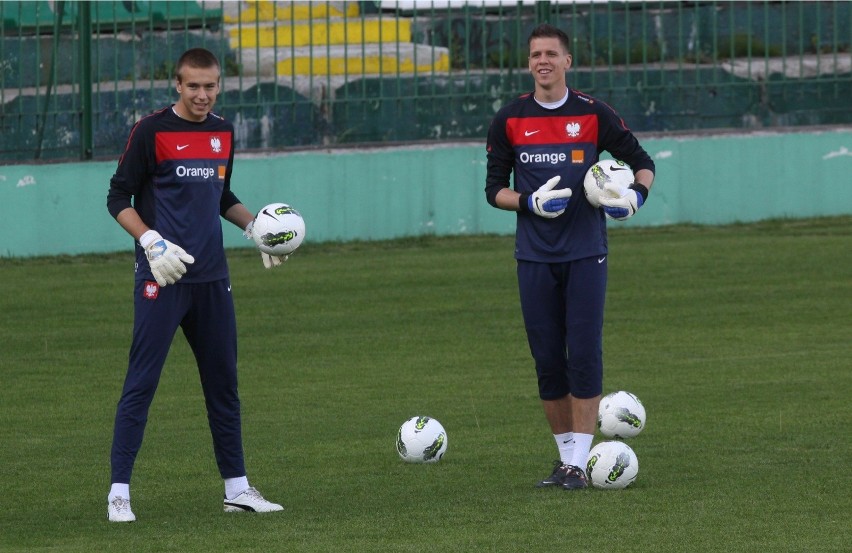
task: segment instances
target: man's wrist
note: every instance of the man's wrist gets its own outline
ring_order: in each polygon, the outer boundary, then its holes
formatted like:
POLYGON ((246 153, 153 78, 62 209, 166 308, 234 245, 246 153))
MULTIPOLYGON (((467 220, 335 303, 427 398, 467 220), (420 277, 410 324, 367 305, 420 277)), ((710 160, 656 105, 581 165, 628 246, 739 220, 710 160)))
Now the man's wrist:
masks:
POLYGON ((649 193, 649 189, 644 185, 635 181, 634 183, 629 186, 629 189, 634 190, 638 194, 642 196, 643 203, 646 201, 649 193))
POLYGON ((529 211, 529 202, 530 194, 520 194, 519 199, 518 211, 529 211))
POLYGON ((162 239, 162 236, 156 231, 152 230, 148 230, 140 236, 139 240, 139 244, 144 248, 142 249, 147 249, 150 245, 157 241, 162 239))

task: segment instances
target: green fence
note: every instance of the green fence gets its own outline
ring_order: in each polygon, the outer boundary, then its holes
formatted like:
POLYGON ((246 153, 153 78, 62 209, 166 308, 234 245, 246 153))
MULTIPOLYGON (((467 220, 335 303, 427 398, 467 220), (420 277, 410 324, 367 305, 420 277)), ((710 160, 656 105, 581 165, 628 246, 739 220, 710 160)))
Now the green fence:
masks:
POLYGON ((571 86, 614 104, 635 132, 852 124, 852 2, 568 2, 430 1, 402 2, 244 2, 118 1, 82 2, 0 1, 0 162, 110 158, 120 153, 132 121, 175 99, 172 77, 173 63, 187 47, 208 47, 222 59, 225 73, 217 110, 235 123, 237 147, 243 151, 421 141, 482 140, 497 107, 533 86, 526 68, 526 37, 537 23, 547 21, 563 28, 572 37, 574 64, 568 79, 571 86))

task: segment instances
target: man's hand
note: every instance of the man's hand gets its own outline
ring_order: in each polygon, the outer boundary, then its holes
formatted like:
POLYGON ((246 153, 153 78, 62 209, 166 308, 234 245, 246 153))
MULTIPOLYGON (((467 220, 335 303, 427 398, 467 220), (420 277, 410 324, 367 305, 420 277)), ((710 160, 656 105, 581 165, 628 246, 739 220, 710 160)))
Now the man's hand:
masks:
POLYGON ((526 198, 528 210, 539 216, 546 218, 553 218, 557 217, 563 213, 567 207, 572 192, 569 188, 554 191, 553 188, 561 181, 561 176, 556 176, 550 179, 535 192, 526 198))
MULTIPOLYGON (((265 268, 268 269, 279 266, 288 259, 288 255, 280 256, 274 256, 259 250, 261 255, 262 261, 265 268)), ((255 221, 251 221, 246 227, 243 234, 248 239, 253 239, 252 230, 255 221)))
POLYGON ((188 271, 184 263, 191 264, 196 260, 180 247, 163 238, 157 231, 149 230, 142 235, 139 240, 145 251, 151 271, 158 284, 162 287, 175 283, 188 271))
POLYGON ((614 220, 623 221, 633 216, 644 203, 644 196, 637 187, 642 186, 635 183, 628 188, 621 188, 607 182, 605 189, 608 194, 602 194, 599 199, 601 206, 607 217, 614 220))
POLYGON ((261 251, 260 253, 262 258, 263 263, 265 268, 268 269, 276 267, 280 265, 290 257, 286 255, 282 256, 274 256, 261 251))

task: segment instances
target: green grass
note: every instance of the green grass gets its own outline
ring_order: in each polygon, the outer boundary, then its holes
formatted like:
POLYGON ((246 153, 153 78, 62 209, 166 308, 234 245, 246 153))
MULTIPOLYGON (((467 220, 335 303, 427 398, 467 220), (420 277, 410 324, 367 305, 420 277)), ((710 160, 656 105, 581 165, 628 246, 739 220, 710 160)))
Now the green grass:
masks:
POLYGON ((240 378, 249 479, 267 496, 286 505, 286 512, 272 515, 226 515, 221 512, 222 485, 216 471, 196 369, 184 338, 177 336, 153 406, 132 486, 135 525, 106 523, 112 420, 123 380, 132 323, 132 260, 129 254, 0 261, 0 551, 86 552, 99 551, 163 552, 380 551, 832 552, 848 550, 850 539, 850 394, 852 390, 852 217, 717 227, 616 229, 611 232, 610 280, 605 329, 605 391, 635 391, 649 411, 646 430, 630 442, 641 461, 637 482, 624 492, 537 490, 532 484, 548 472, 556 451, 541 410, 519 311, 511 237, 428 238, 369 244, 307 245, 282 268, 266 272, 253 251, 229 252, 240 335, 240 378), (414 413, 437 417, 449 431, 449 450, 442 462, 431 467, 400 462, 393 447, 397 427, 414 413))

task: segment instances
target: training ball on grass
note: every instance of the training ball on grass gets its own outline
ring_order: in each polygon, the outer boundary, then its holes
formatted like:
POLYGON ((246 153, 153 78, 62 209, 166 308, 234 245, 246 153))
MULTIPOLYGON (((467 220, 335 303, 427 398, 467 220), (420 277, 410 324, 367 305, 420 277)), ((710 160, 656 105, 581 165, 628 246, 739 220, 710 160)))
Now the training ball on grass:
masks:
POLYGON ((633 450, 625 442, 615 441, 606 441, 598 444, 590 451, 586 466, 586 476, 594 487, 604 489, 621 489, 625 488, 634 482, 638 474, 639 467, 638 460, 633 450))
POLYGON ((440 422, 435 419, 425 416, 415 416, 404 422, 399 429, 397 439, 397 452, 404 461, 412 463, 437 463, 446 452, 448 443, 447 434, 440 422))
POLYGON ((252 238, 260 250, 270 255, 279 256, 288 255, 294 252, 301 244, 305 236, 305 223, 299 212, 287 204, 281 203, 272 203, 261 209, 256 216, 251 231, 252 238))
POLYGON ((639 434, 645 426, 646 420, 646 412, 642 403, 634 394, 624 391, 617 391, 603 397, 600 402, 598 413, 598 428, 603 436, 611 438, 631 438, 639 434))
POLYGON ((603 160, 594 164, 586 173, 583 184, 586 199, 593 206, 597 208, 601 206, 600 197, 619 197, 619 195, 606 189, 608 183, 617 190, 626 189, 634 182, 634 174, 628 165, 621 161, 609 160, 603 160))

